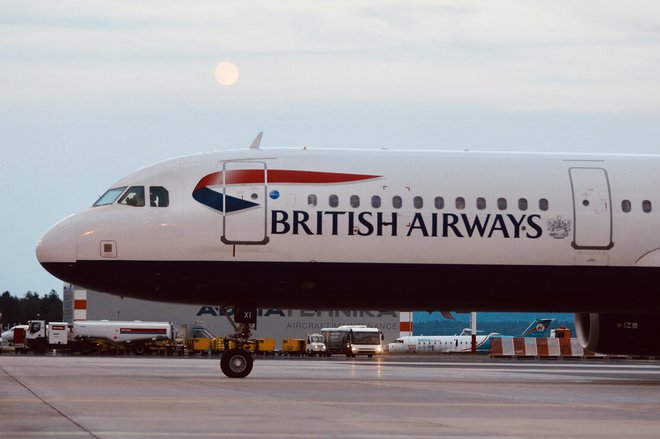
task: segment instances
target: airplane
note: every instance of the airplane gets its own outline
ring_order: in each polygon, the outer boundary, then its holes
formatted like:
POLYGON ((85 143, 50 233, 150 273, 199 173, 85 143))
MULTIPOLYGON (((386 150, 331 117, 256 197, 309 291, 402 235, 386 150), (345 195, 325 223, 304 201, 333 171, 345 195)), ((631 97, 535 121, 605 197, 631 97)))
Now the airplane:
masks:
MULTIPOLYGON (((423 310, 542 312, 575 312, 576 334, 586 348, 594 352, 642 355, 660 355, 653 329, 660 314, 660 295, 656 292, 660 271, 660 155, 482 152, 367 149, 260 148, 262 132, 249 147, 174 158, 137 170, 113 184, 92 206, 66 218, 50 228, 36 244, 36 257, 47 271, 66 282, 117 295, 167 302, 223 304, 236 330, 235 339, 245 341, 256 318, 255 308, 423 310)), ((253 361, 241 342, 222 358, 222 371, 232 378, 248 375, 253 361)))
POLYGON ((0 344, 3 345, 7 345, 12 346, 14 342, 14 330, 16 329, 20 329, 27 330, 28 326, 26 325, 16 325, 12 327, 5 331, 0 334, 0 344))
MULTIPOLYGON (((390 353, 444 353, 471 352, 472 346, 472 335, 467 335, 470 331, 465 329, 460 335, 410 336, 405 336, 397 338, 386 346, 386 351, 390 353)), ((550 331, 549 327, 553 319, 536 319, 522 332, 521 337, 547 337, 550 331)), ((477 334, 475 340, 477 352, 490 352, 491 348, 490 343, 492 336, 507 337, 495 332, 487 334, 477 334)))

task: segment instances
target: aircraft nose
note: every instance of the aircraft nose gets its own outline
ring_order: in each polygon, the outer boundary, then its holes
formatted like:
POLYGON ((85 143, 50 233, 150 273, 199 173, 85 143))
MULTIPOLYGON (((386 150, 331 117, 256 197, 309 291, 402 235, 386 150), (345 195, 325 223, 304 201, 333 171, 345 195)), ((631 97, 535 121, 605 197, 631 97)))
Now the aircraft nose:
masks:
POLYGON ((36 252, 37 259, 41 264, 57 262, 76 262, 76 231, 73 222, 70 217, 57 223, 48 230, 37 243, 36 252))

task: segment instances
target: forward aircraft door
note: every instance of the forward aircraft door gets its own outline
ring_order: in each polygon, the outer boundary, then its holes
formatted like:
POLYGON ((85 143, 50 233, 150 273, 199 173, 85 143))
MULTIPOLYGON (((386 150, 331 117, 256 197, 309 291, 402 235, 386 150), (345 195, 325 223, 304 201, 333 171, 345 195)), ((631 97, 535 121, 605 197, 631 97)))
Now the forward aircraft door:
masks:
POLYGON ((607 173, 603 168, 570 168, 569 171, 573 193, 574 213, 573 248, 580 249, 607 250, 613 247, 612 236, 612 216, 610 188, 607 173))
POLYGON ((229 161, 224 163, 223 170, 223 231, 222 240, 225 244, 244 245, 253 245, 266 244, 269 240, 267 236, 267 167, 265 162, 239 161, 229 161))

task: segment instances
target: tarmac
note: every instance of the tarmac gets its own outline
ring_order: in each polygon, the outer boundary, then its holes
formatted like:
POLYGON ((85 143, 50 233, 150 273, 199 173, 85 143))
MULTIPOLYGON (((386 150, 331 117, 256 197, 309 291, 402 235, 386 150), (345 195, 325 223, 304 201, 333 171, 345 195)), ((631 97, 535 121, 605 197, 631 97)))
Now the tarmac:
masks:
POLYGON ((219 359, 195 358, 0 355, 0 437, 5 438, 228 438, 276 438, 343 437, 366 438, 505 437, 660 437, 660 361, 632 360, 523 360, 462 356, 390 356, 372 359, 320 358, 280 359, 256 359, 252 374, 244 379, 228 379, 219 370, 219 359))

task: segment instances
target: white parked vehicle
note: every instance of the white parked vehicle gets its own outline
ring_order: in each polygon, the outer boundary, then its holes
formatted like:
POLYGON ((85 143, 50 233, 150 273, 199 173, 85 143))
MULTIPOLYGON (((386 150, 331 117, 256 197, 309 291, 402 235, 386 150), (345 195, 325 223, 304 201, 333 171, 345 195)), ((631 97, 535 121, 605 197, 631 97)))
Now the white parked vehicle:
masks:
POLYGON ((306 354, 309 356, 314 356, 318 355, 321 356, 325 356, 327 349, 325 344, 325 340, 323 335, 318 333, 308 334, 306 338, 306 354))

